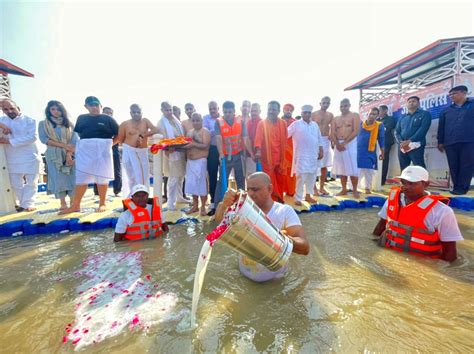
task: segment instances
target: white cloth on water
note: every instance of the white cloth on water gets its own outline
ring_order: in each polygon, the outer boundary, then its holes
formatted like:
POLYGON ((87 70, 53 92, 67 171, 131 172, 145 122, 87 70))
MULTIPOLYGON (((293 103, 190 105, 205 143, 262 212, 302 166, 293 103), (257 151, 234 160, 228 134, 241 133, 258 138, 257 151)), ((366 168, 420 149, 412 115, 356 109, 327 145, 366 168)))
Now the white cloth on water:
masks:
MULTIPOLYGON (((245 256, 239 255, 239 268, 242 274, 253 281, 262 282, 272 279, 277 279, 283 277, 288 268, 288 263, 278 271, 272 271, 260 264, 251 260, 245 256)), ((276 202, 274 202, 271 209, 268 213, 267 216, 273 224, 275 226, 279 229, 286 229, 292 226, 301 226, 301 221, 293 208, 287 205, 276 202)))
POLYGON ((128 197, 133 186, 137 184, 141 184, 149 187, 149 171, 148 148, 138 148, 132 147, 126 144, 122 144, 122 167, 123 171, 122 176, 123 185, 122 190, 123 195, 128 197))
POLYGON ((318 173, 320 167, 320 163, 318 159, 319 148, 323 146, 323 142, 321 137, 321 133, 319 127, 315 122, 311 121, 308 123, 302 119, 294 122, 288 127, 288 137, 293 137, 293 156, 292 175, 296 174, 297 175, 303 173, 318 173))
POLYGON ((317 173, 300 173, 302 174, 297 174, 296 179, 296 187, 295 200, 300 202, 302 201, 305 194, 313 194, 315 184, 317 175, 315 174, 317 173))
MULTIPOLYGON (((330 175, 351 176, 359 176, 359 170, 357 166, 357 139, 353 139, 349 144, 345 145, 345 151, 340 151, 336 148, 334 152, 334 161, 332 170, 330 175)), ((339 143, 343 143, 343 140, 340 140, 339 143)))
POLYGON ((322 136, 322 142, 323 150, 324 154, 322 160, 320 160, 320 162, 321 168, 325 167, 329 167, 333 165, 333 157, 334 153, 332 148, 331 147, 331 143, 329 137, 325 136, 322 136))
POLYGON ((5 125, 12 131, 11 134, 5 135, 9 140, 10 144, 1 144, 4 146, 8 169, 9 174, 31 174, 35 175, 39 174, 39 168, 41 159, 38 148, 36 144, 37 137, 36 122, 34 119, 20 113, 16 118, 12 119, 7 116, 0 117, 0 123, 5 125))
POLYGON ((186 170, 185 193, 188 194, 200 196, 207 196, 208 192, 207 187, 207 158, 202 158, 194 160, 187 160, 186 170))
POLYGON ((112 153, 112 139, 104 139, 95 138, 91 139, 80 139, 76 148, 76 184, 87 184, 90 177, 108 180, 114 180, 114 175, 112 153))
POLYGON ((38 183, 39 175, 35 174, 10 173, 9 175, 11 182, 12 187, 14 190, 18 205, 23 208, 29 208, 34 206, 38 183))

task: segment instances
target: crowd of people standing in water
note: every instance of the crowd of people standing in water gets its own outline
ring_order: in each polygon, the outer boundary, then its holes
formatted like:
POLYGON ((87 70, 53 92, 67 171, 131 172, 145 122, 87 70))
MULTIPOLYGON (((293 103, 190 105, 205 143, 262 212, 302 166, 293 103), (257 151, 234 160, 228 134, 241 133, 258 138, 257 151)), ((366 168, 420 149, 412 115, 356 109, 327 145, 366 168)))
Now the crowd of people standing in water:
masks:
MULTIPOLYGON (((86 114, 81 114, 73 125, 62 102, 50 101, 45 108, 45 119, 36 124, 36 120, 23 114, 14 100, 6 99, 0 103, 5 116, 0 117, 0 143, 4 144, 11 183, 15 193, 18 211, 33 211, 39 175, 40 155, 36 144, 37 136, 47 146, 45 156, 48 173, 48 192, 60 200, 60 215, 80 211, 81 201, 89 184, 95 184, 99 200, 98 212, 106 211, 106 195, 109 182, 114 180, 114 193, 129 197, 134 186, 139 185, 149 188, 149 137, 158 133, 169 139, 186 136, 192 141, 182 147, 167 149, 163 155, 163 169, 168 210, 175 210, 178 202, 191 203, 187 213, 214 214, 224 195, 222 186, 232 172, 238 189, 244 190, 247 177, 260 169, 270 178, 272 200, 283 203, 285 195, 294 198, 295 205, 302 205, 303 201, 315 203, 313 196, 329 196, 325 186, 330 168, 331 175, 340 177, 342 190, 336 195, 352 194, 355 199, 360 197, 358 187, 360 182, 365 193, 370 193, 379 159, 383 160, 382 185, 386 182, 390 149, 397 145, 401 171, 411 164, 425 168, 424 155, 426 135, 431 124, 431 114, 420 108, 420 99, 414 95, 407 100, 407 113, 398 120, 388 114, 388 106, 373 107, 363 122, 358 113, 351 111, 350 101, 344 98, 340 103, 340 114, 335 116, 328 111, 331 102, 329 97, 322 97, 318 111, 311 105, 302 106, 300 115, 294 118, 295 108, 292 104, 281 105, 276 101, 268 102, 266 118, 262 118, 260 104, 243 101, 237 116, 234 102, 223 102, 221 115, 219 105, 214 101, 209 102, 207 116, 197 113, 193 104, 187 103, 184 108, 186 119, 182 119, 180 109, 166 101, 161 103, 162 116, 156 124, 143 116, 142 109, 137 103, 130 106, 131 118, 119 125, 113 117, 113 109, 102 106, 98 98, 89 95, 85 101, 86 114), (118 153, 119 144, 122 148, 122 162, 118 153), (120 173, 126 182, 121 186, 120 173), (208 194, 212 199, 207 207, 208 194)), ((452 194, 458 195, 468 193, 474 169, 474 101, 467 97, 466 86, 456 86, 449 91, 452 105, 442 112, 438 132, 439 150, 446 153, 453 185, 452 194)))

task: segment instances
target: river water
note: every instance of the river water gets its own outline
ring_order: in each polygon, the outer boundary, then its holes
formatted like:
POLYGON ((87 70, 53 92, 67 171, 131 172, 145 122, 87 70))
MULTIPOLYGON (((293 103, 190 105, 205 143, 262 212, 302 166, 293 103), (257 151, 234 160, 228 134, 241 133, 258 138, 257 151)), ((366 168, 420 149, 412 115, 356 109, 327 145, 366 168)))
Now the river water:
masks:
MULTIPOLYGON (((370 233, 377 221, 376 208, 338 212, 302 214, 301 218, 312 248, 308 256, 293 255, 290 260, 290 271, 284 279, 263 284, 253 283, 240 275, 237 265, 237 254, 225 247, 216 243, 209 265, 197 312, 197 328, 193 331, 188 329, 196 261, 206 234, 212 229, 212 225, 189 223, 169 227, 171 232, 163 239, 131 243, 113 244, 111 230, 63 235, 0 239, 0 353, 31 353, 72 352, 77 348, 70 342, 63 344, 66 326, 72 322, 77 314, 78 291, 86 279, 81 272, 90 257, 126 254, 141 258, 141 262, 132 265, 143 279, 152 278, 161 294, 167 294, 175 300, 160 320, 139 330, 125 326, 113 335, 93 344, 81 346, 80 352, 119 352, 184 353, 221 352, 232 353, 279 352, 294 353, 374 351, 391 352, 474 352, 474 213, 456 212, 465 241, 458 245, 459 259, 452 264, 409 256, 377 247, 371 239, 370 233)), ((120 270, 114 276, 121 276, 121 266, 115 257, 104 276, 112 276, 113 269, 120 270)))

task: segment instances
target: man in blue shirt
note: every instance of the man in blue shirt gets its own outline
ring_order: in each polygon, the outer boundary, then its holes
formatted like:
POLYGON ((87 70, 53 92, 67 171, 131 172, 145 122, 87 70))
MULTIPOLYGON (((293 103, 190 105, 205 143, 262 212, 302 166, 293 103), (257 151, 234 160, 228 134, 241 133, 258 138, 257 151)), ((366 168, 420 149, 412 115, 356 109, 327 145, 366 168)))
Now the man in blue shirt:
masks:
POLYGON ((420 166, 426 169, 424 158, 424 153, 426 142, 426 135, 431 125, 431 114, 424 110, 420 109, 420 98, 416 96, 410 96, 407 101, 407 114, 401 116, 397 123, 395 130, 395 138, 399 145, 398 158, 399 156, 400 169, 403 170, 412 163, 416 166, 420 166))
POLYGON ((448 93, 453 103, 443 111, 440 116, 437 136, 438 140, 438 149, 442 152, 446 152, 451 177, 453 184, 452 194, 457 195, 461 195, 466 194, 469 190, 474 171, 474 98, 467 98, 467 86, 461 85, 452 88, 448 93))

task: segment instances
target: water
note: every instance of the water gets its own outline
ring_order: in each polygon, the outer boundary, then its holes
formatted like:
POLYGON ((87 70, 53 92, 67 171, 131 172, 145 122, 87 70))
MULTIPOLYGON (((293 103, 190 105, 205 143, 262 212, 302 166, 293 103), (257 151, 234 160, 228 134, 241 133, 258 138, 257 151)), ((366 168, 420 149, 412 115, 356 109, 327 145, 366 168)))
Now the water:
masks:
POLYGON ((211 225, 189 223, 172 227, 169 235, 162 239, 131 243, 113 243, 111 230, 98 232, 5 239, 0 240, 0 352, 74 352, 74 345, 62 343, 66 325, 75 319, 75 302, 78 288, 88 279, 72 275, 84 269, 82 262, 86 257, 102 253, 141 252, 141 278, 149 275, 162 293, 175 294, 177 298, 169 316, 154 324, 147 330, 136 330, 126 327, 117 335, 83 348, 80 352, 113 351, 122 353, 139 352, 181 353, 218 352, 252 353, 257 352, 297 352, 412 351, 474 352, 474 306, 472 298, 474 287, 474 215, 466 212, 456 214, 466 240, 459 245, 459 259, 453 264, 413 257, 376 247, 369 234, 377 221, 376 209, 301 215, 312 248, 308 257, 295 255, 290 258, 290 270, 283 280, 258 285, 240 276, 236 253, 216 242, 208 269, 197 312, 197 328, 191 331, 189 326, 195 266, 205 235, 212 229, 211 225))

